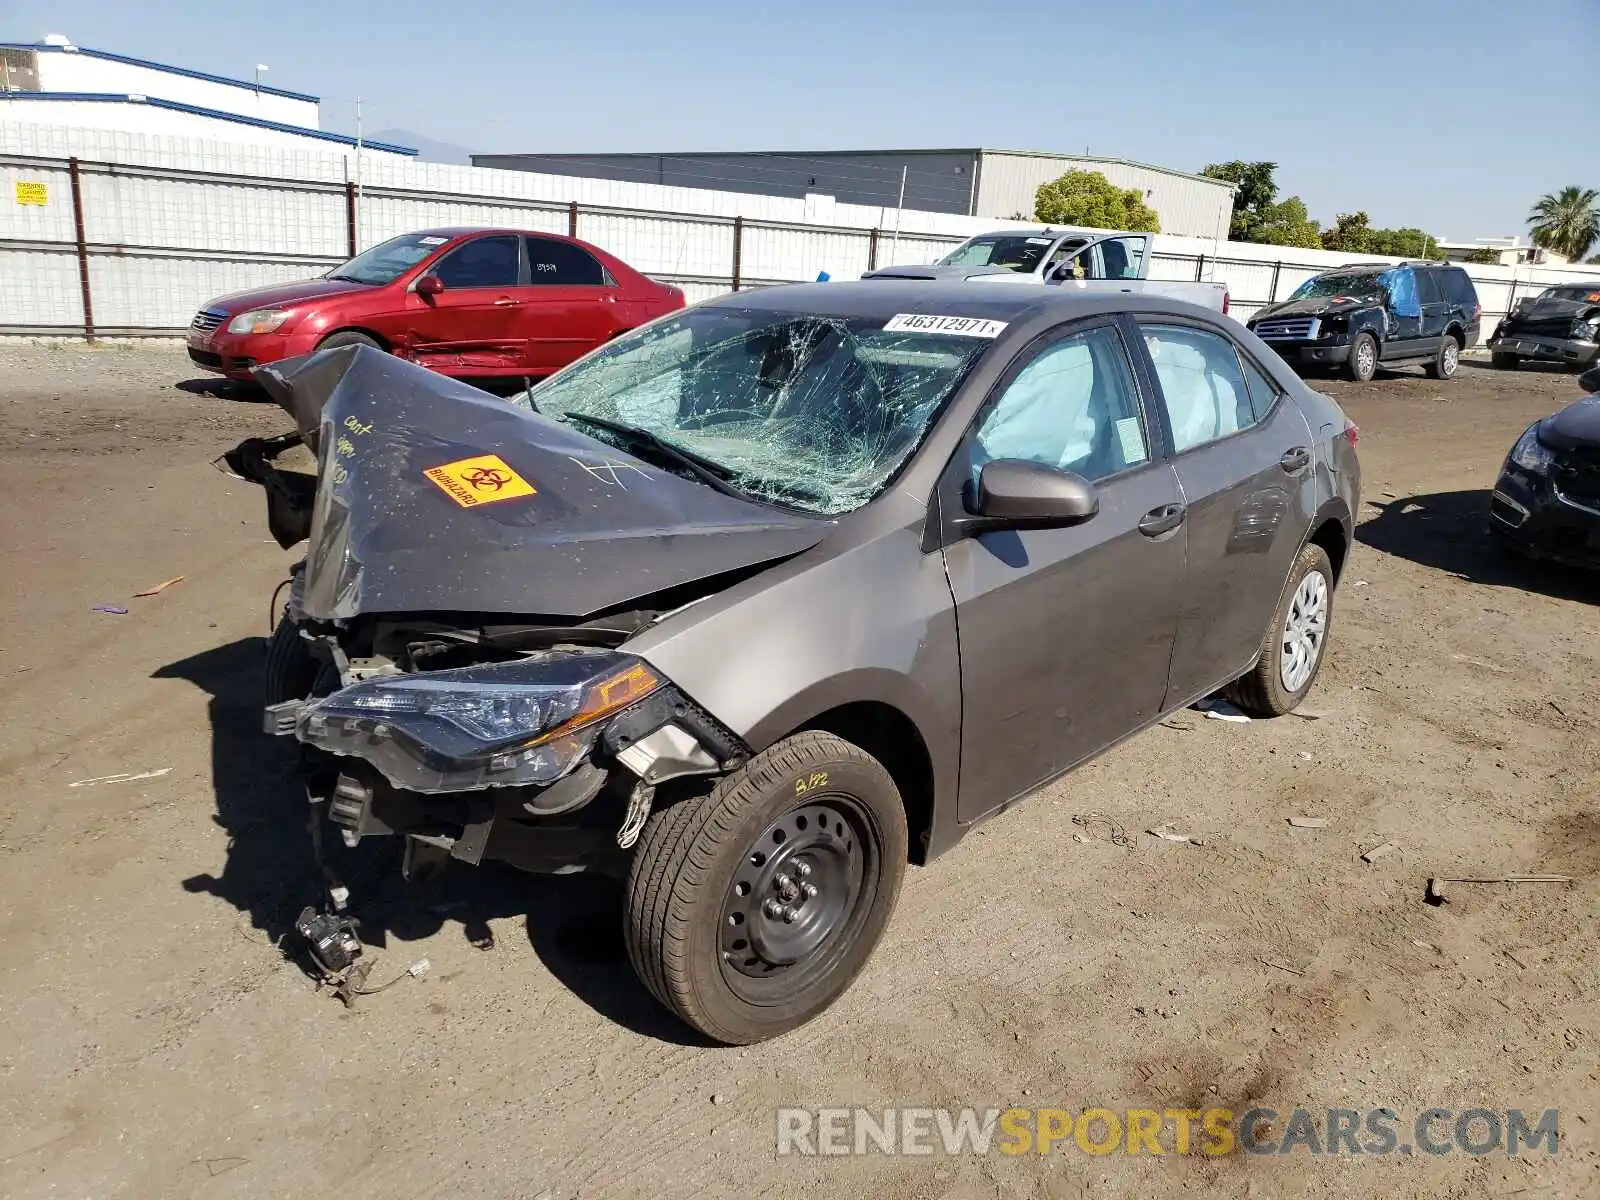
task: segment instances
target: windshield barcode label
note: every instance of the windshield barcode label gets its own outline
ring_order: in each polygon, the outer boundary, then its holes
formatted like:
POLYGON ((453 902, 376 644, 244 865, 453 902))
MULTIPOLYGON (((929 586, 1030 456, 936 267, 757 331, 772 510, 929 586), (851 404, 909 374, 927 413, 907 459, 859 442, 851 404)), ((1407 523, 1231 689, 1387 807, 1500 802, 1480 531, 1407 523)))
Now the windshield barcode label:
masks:
POLYGON ((925 314, 896 314, 883 327, 886 332, 923 332, 992 339, 996 338, 1007 326, 1006 322, 987 319, 925 314))

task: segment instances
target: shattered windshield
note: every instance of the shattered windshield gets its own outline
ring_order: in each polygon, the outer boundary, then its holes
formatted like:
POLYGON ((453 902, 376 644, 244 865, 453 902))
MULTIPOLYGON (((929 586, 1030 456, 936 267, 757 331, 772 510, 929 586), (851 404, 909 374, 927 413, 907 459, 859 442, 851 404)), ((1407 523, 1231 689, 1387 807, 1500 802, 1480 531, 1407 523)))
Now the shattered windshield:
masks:
POLYGON ((436 251, 450 239, 436 235, 409 234, 397 237, 371 248, 340 266, 328 274, 327 278, 345 280, 377 286, 389 283, 436 251))
POLYGON ((1342 297, 1361 298, 1380 295, 1382 273, 1362 272, 1318 276, 1306 281, 1293 291, 1289 299, 1294 300, 1313 298, 1342 297))
POLYGON ((744 495, 828 516, 852 511, 874 497, 915 450, 947 398, 992 340, 985 337, 885 330, 885 320, 720 308, 691 309, 618 340, 533 388, 528 397, 541 414, 568 422, 597 438, 640 453, 640 438, 603 424, 629 426, 716 471, 744 495))
POLYGON ((943 266, 1001 266, 1020 273, 1031 273, 1036 270, 1043 256, 1054 240, 1051 236, 1019 235, 988 235, 974 238, 958 247, 937 264, 943 266))

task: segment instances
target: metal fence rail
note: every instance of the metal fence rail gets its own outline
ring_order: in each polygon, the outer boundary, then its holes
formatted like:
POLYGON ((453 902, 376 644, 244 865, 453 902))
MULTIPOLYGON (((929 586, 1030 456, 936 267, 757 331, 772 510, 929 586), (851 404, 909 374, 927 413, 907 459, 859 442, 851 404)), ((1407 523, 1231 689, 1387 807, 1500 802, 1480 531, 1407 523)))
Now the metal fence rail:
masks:
MULTIPOLYGON (((0 223, 0 334, 131 337, 180 335, 197 307, 214 296, 316 274, 391 236, 433 225, 505 225, 581 237, 615 252, 653 278, 682 287, 692 302, 731 291, 816 279, 820 269, 841 280, 892 262, 930 261, 965 235, 925 230, 950 221, 936 214, 902 214, 922 230, 816 223, 513 195, 484 189, 504 186, 503 173, 474 170, 461 175, 462 188, 408 187, 375 180, 371 185, 291 174, 254 173, 0 152, 0 205, 14 189, 19 200, 0 223), (24 208, 22 195, 45 193, 70 201, 24 208)), ((1205 253, 1203 240, 1155 235, 1151 278, 1227 283, 1234 315, 1242 319, 1338 262, 1372 257, 1223 242, 1227 253, 1205 253)), ((1564 277, 1600 276, 1593 268, 1513 270, 1469 267, 1482 301, 1484 337, 1517 300, 1564 277)), ((686 207, 728 206, 720 192, 686 198, 686 207)), ((436 178, 414 168, 403 179, 436 178)), ((736 200, 760 206, 760 196, 736 200)))

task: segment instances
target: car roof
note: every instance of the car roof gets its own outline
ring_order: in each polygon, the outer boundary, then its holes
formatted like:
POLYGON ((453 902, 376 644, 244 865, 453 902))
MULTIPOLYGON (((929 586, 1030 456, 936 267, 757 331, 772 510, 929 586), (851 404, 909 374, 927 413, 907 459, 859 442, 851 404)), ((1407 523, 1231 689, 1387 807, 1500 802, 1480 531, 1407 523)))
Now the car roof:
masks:
POLYGON ((1211 320, 1220 315, 1199 305, 1160 296, 1129 292, 976 284, 965 281, 937 281, 906 279, 875 279, 869 280, 783 285, 727 294, 701 303, 698 307, 735 308, 886 321, 897 314, 908 313, 970 317, 1010 322, 1047 314, 1059 320, 1110 312, 1129 311, 1203 315, 1211 320))
POLYGON ((468 235, 485 234, 494 234, 533 235, 561 240, 573 240, 559 234, 536 230, 493 226, 462 226, 460 227, 439 227, 410 231, 403 236, 427 236, 456 238, 468 235))
POLYGON ((1067 225, 1058 226, 1038 226, 993 230, 971 235, 968 241, 984 238, 1015 237, 1033 237, 1048 236, 1053 238, 1068 234, 1090 235, 1096 231, 1086 228, 1067 225))

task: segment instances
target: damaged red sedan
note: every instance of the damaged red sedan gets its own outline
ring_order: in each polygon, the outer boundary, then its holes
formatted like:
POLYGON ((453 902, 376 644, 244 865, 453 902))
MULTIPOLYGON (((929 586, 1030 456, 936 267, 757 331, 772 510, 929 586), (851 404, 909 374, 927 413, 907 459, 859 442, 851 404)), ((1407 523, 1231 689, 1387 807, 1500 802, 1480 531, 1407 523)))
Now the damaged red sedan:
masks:
POLYGON ((391 352, 446 375, 476 377, 543 377, 617 336, 685 305, 681 289, 655 282, 597 247, 569 237, 504 229, 441 228, 402 235, 375 246, 319 278, 231 294, 208 302, 195 316, 186 336, 190 358, 202 368, 245 382, 255 366, 337 345, 366 345, 391 352))

